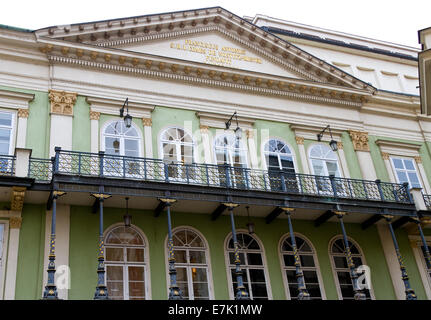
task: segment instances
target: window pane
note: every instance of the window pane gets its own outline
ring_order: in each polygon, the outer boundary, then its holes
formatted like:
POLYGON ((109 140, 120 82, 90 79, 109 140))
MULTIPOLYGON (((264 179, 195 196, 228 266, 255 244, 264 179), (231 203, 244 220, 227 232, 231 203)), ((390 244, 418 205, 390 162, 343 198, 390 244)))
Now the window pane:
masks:
POLYGON ((318 279, 317 274, 315 271, 309 271, 305 270, 307 271, 303 271, 304 277, 305 282, 308 283, 318 283, 318 279))
POLYGON ((404 159, 404 161, 405 169, 410 170, 415 170, 415 168, 412 160, 408 159, 404 159))
POLYGON ((145 253, 144 249, 138 248, 127 248, 127 261, 132 262, 144 262, 145 258, 144 253, 145 253))
POLYGON ((205 268, 191 268, 192 274, 192 281, 195 282, 207 282, 207 269, 205 268))
POLYGON ((187 263, 186 252, 185 250, 174 250, 174 254, 175 262, 178 263, 187 263))
POLYGON ((420 183, 417 175, 415 172, 409 172, 408 175, 410 181, 411 187, 420 187, 420 183))
POLYGON ((251 288, 253 296, 254 299, 259 298, 267 298, 267 292, 266 285, 264 284, 256 284, 252 283, 251 286, 251 288))
POLYGON ((106 256, 106 261, 123 261, 123 248, 111 248, 107 247, 105 248, 106 256))
POLYGON ((12 113, 2 112, 0 112, 0 126, 12 126, 12 113))
POLYGON ((145 268, 143 267, 133 266, 129 266, 128 270, 129 274, 129 281, 144 281, 145 279, 145 268))
POLYGON ((284 261, 285 266, 294 266, 295 261, 294 256, 295 255, 285 255, 287 254, 283 255, 284 261))
POLYGON ((397 173, 398 178, 400 183, 409 182, 407 178, 407 176, 406 172, 402 171, 396 171, 397 173))
POLYGON ((348 272, 337 272, 338 277, 340 285, 348 284, 352 284, 351 278, 350 277, 350 273, 348 272))
POLYGON ((403 163, 401 159, 399 159, 393 158, 393 163, 395 168, 400 169, 404 169, 403 163))
POLYGON ((323 164, 324 163, 320 160, 312 160, 312 163, 315 176, 316 175, 325 175, 323 164))
POLYGON ((190 264, 191 263, 206 263, 205 252, 203 251, 189 251, 190 264))
POLYGON ((177 281, 183 281, 187 282, 187 271, 185 267, 176 267, 177 275, 177 281))
POLYGON ((108 279, 107 283, 107 287, 110 300, 111 299, 116 300, 120 300, 124 299, 123 284, 123 282, 121 281, 109 281, 108 279))
POLYGON ((134 300, 143 299, 145 298, 145 283, 143 282, 133 282, 129 281, 129 298, 134 300))
POLYGON ((251 282, 265 282, 265 278, 264 271, 261 269, 249 269, 250 277, 251 282))
POLYGON ((301 266, 302 265, 304 267, 314 267, 314 260, 313 256, 309 255, 300 255, 301 266))
POLYGON ((208 284, 206 283, 193 283, 193 289, 194 297, 197 298, 209 298, 208 284))
MULTIPOLYGON (((233 252, 230 252, 229 255, 230 260, 230 264, 235 264, 235 256, 233 252)), ((240 261, 242 262, 239 262, 243 265, 245 264, 244 253, 239 253, 240 261)))
POLYGON ((344 257, 336 256, 335 258, 334 256, 334 261, 336 269, 337 268, 348 268, 347 259, 344 257))
POLYGON ((338 166, 336 162, 330 162, 328 161, 326 162, 328 171, 328 175, 332 175, 339 176, 338 171, 338 166))
POLYGON ((106 266, 107 275, 107 279, 112 281, 119 280, 123 281, 123 267, 119 266, 106 266))
POLYGON ((248 260, 248 264, 251 265, 263 265, 262 258, 260 253, 248 253, 247 256, 248 260))

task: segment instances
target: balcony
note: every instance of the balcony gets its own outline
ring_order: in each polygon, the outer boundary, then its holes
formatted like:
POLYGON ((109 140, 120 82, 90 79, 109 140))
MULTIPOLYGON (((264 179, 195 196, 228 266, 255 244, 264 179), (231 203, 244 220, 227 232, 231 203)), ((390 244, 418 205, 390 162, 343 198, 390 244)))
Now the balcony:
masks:
POLYGON ((0 155, 0 175, 5 176, 14 176, 15 174, 15 160, 16 160, 15 156, 7 155, 0 155))
POLYGON ((423 194, 424 202, 425 202, 425 206, 426 206, 428 210, 431 210, 431 195, 423 194))
POLYGON ((223 165, 191 164, 182 164, 166 163, 158 159, 152 159, 82 152, 68 151, 57 149, 55 157, 51 160, 46 159, 30 158, 29 171, 29 177, 40 183, 50 183, 54 172, 57 175, 65 177, 82 177, 159 183, 195 186, 202 186, 226 190, 234 190, 266 192, 337 199, 348 199, 405 204, 411 204, 412 202, 407 185, 365 180, 340 178, 332 176, 321 176, 274 171, 259 170, 223 165))

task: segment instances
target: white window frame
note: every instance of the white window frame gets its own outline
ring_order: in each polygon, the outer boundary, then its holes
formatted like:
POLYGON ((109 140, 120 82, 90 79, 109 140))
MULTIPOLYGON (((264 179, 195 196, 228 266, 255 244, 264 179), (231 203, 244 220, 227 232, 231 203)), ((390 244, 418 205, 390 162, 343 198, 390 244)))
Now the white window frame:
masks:
MULTIPOLYGON (((204 244, 205 248, 204 248, 206 256, 206 264, 197 264, 179 263, 175 262, 175 266, 186 267, 188 280, 189 294, 189 300, 195 300, 190 298, 190 288, 192 288, 191 273, 191 268, 195 267, 199 268, 206 267, 207 269, 207 276, 208 284, 209 300, 215 300, 211 263, 210 250, 208 243, 206 239, 200 231, 195 228, 188 226, 179 226, 172 229, 172 235, 179 231, 185 230, 189 230, 195 233, 200 237, 204 244)), ((170 278, 169 273, 169 257, 168 238, 167 234, 165 241, 165 258, 167 291, 167 295, 169 295, 170 278)), ((193 247, 186 249, 188 254, 189 250, 194 251, 193 247)), ((196 248, 196 251, 202 251, 202 249, 196 248)))
POLYGON ((4 225, 3 234, 1 253, 0 275, 0 300, 4 300, 4 294, 5 284, 6 275, 7 255, 8 251, 9 229, 9 220, 6 220, 0 219, 0 224, 4 225))
MULTIPOLYGON (((334 261, 332 251, 332 247, 334 242, 339 239, 343 239, 343 235, 336 235, 329 241, 328 252, 329 257, 334 280, 337 292, 338 298, 339 300, 343 300, 343 296, 342 295, 337 272, 334 261)), ((366 261, 365 256, 362 249, 356 241, 350 237, 346 237, 350 242, 354 244, 360 253, 363 264, 364 265, 368 265, 366 261)), ((373 279, 371 276, 371 282, 369 291, 370 293, 371 300, 375 300, 374 289, 372 283, 373 279)))
POLYGON ((175 146, 176 153, 177 163, 182 163, 181 158, 181 145, 187 146, 191 146, 192 148, 192 163, 196 163, 196 151, 197 147, 193 135, 187 130, 183 127, 179 126, 167 126, 169 127, 164 127, 160 132, 158 140, 159 142, 159 151, 160 157, 163 161, 164 157, 163 146, 163 143, 167 143, 174 144, 175 146), (183 143, 175 141, 173 143, 169 141, 162 139, 163 134, 170 129, 180 129, 184 131, 184 133, 190 136, 192 140, 192 143, 183 143))
MULTIPOLYGON (((271 282, 269 277, 267 260, 265 250, 262 241, 258 238, 256 234, 250 235, 247 230, 243 229, 236 229, 237 236, 240 233, 245 233, 252 237, 258 244, 260 248, 260 251, 250 251, 253 252, 257 252, 261 253, 262 257, 263 266, 260 268, 254 268, 257 269, 263 269, 264 271, 266 287, 267 288, 268 300, 272 300, 273 298, 272 293, 271 282)), ((231 272, 231 268, 234 267, 230 263, 229 252, 233 251, 228 250, 228 246, 229 242, 232 237, 232 231, 226 237, 224 243, 224 249, 226 268, 229 290, 229 296, 231 300, 234 300, 236 294, 233 290, 233 284, 231 272)), ((241 268, 242 272, 245 269, 243 264, 241 264, 241 268)), ((248 294, 250 295, 249 288, 246 288, 248 294)), ((240 250, 241 253, 245 251, 240 250)), ((247 278, 250 279, 250 277, 247 278)))
MULTIPOLYGON (((311 247, 315 266, 313 269, 315 269, 317 274, 321 296, 322 300, 327 300, 326 296, 323 279, 321 273, 320 265, 318 259, 316 250, 314 246, 310 240, 301 233, 294 232, 294 236, 301 238, 311 247)), ((285 240, 290 237, 290 233, 287 233, 280 238, 278 246, 279 250, 278 252, 279 254, 280 268, 281 268, 286 297, 287 299, 291 300, 289 285, 286 274, 285 270, 291 270, 291 268, 285 266, 284 263, 282 250, 282 246, 285 240)), ((305 268, 306 271, 309 268, 305 268)))
MULTIPOLYGON (((105 247, 104 254, 105 252, 105 266, 121 266, 123 269, 123 297, 126 298, 126 291, 128 296, 128 274, 126 274, 129 266, 135 266, 144 267, 145 280, 145 300, 151 300, 151 278, 149 254, 149 243, 147 238, 142 230, 138 227, 132 224, 131 226, 142 238, 144 242, 143 248, 144 248, 144 263, 135 263, 137 262, 126 263, 125 260, 117 262, 106 262, 106 247, 111 246, 106 244, 106 239, 111 231, 118 227, 124 226, 124 223, 117 223, 105 229, 103 236, 105 247), (127 276, 127 282, 125 281, 127 276)), ((118 248, 123 248, 123 253, 126 254, 128 250, 124 250, 124 248, 129 246, 120 246, 119 244, 118 248)), ((105 272, 105 283, 107 283, 107 272, 105 272)), ((135 247, 140 248, 136 244, 135 247)))
MULTIPOLYGON (((242 138, 240 139, 239 140, 240 148, 220 147, 216 145, 216 141, 220 138, 224 137, 225 136, 233 136, 236 140, 235 134, 230 132, 226 132, 226 133, 216 135, 213 140, 213 151, 214 163, 217 165, 221 165, 223 164, 218 164, 217 159, 217 149, 220 149, 227 150, 229 158, 229 160, 233 160, 233 156, 232 151, 239 150, 241 153, 241 157, 245 158, 244 159, 244 163, 245 167, 241 167, 245 169, 250 167, 248 160, 248 149, 242 138)), ((233 163, 227 163, 228 165, 233 166, 233 163)))
MULTIPOLYGON (((101 129, 101 151, 106 151, 105 141, 105 137, 116 137, 115 135, 109 134, 106 135, 105 132, 109 125, 113 123, 123 121, 121 118, 118 119, 106 121, 101 129)), ((142 133, 139 127, 137 126, 132 122, 132 126, 136 131, 138 135, 139 136, 135 139, 132 137, 129 139, 134 140, 138 140, 138 157, 142 157, 142 148, 143 138, 142 133)), ((123 144, 120 140, 120 154, 117 156, 125 156, 124 153, 124 142, 123 144)), ((124 137, 121 138, 124 139, 124 137)))
POLYGON ((269 152, 265 150, 265 146, 272 140, 276 140, 282 142, 289 149, 290 153, 286 153, 286 155, 290 155, 292 158, 294 172, 297 173, 297 167, 295 153, 293 152, 293 148, 287 143, 286 143, 284 139, 277 137, 270 137, 270 138, 266 140, 266 142, 262 144, 262 154, 264 167, 267 171, 268 169, 268 164, 266 160, 266 155, 269 154, 277 154, 279 163, 280 166, 280 159, 280 152, 274 153, 276 152, 269 152))
POLYGON ((325 144, 319 143, 312 143, 308 148, 308 159, 312 175, 316 175, 312 161, 314 159, 316 159, 324 161, 325 163, 324 169, 325 173, 323 176, 329 176, 328 169, 326 165, 326 161, 334 161, 333 159, 319 158, 315 158, 311 156, 311 152, 313 148, 314 147, 320 145, 328 148, 335 154, 337 159, 336 162, 338 171, 340 175, 340 179, 344 177, 343 171, 340 164, 340 158, 338 154, 330 149, 330 147, 325 144))
POLYGON ((17 131, 17 112, 14 110, 0 108, 0 113, 7 113, 11 114, 11 126, 1 126, 0 124, 0 129, 4 128, 6 129, 10 129, 9 146, 8 155, 14 155, 17 131))
MULTIPOLYGON (((390 161, 393 172, 397 183, 401 183, 398 176, 397 171, 397 170, 401 170, 406 173, 406 175, 409 181, 409 187, 411 188, 412 186, 410 182, 410 179, 407 173, 412 171, 413 170, 403 169, 396 169, 394 163, 394 159, 406 160, 410 160, 413 164, 415 170, 414 170, 419 182, 420 186, 420 188, 423 188, 423 183, 421 175, 419 170, 418 169, 415 159, 413 158, 402 156, 390 155, 390 161)), ((404 166, 404 161, 403 164, 404 166)))

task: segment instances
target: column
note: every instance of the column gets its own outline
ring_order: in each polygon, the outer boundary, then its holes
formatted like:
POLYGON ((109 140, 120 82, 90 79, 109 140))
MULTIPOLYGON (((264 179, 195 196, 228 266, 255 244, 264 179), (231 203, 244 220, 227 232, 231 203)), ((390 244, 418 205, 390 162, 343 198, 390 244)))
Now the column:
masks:
POLYGON ((429 194, 431 194, 431 190, 424 167, 422 163, 422 160, 420 156, 415 156, 417 157, 414 157, 416 163, 419 171, 419 176, 420 176, 423 183, 424 191, 424 193, 429 194))
POLYGON ((27 109, 18 109, 17 133, 16 143, 16 147, 25 148, 26 144, 27 123, 27 119, 29 115, 29 110, 27 109))
POLYGON ((392 167, 390 161, 390 157, 389 153, 383 152, 381 152, 382 157, 389 176, 390 182, 395 183, 397 182, 396 178, 392 169, 392 167))
POLYGON ((254 130, 252 129, 248 129, 247 131, 246 129, 246 134, 249 152, 250 156, 251 168, 254 169, 258 169, 258 160, 256 146, 254 138, 254 130))
POLYGON ((307 158, 305 149, 304 144, 304 137, 299 136, 295 136, 295 139, 298 146, 299 151, 299 155, 302 163, 303 169, 303 173, 306 174, 311 174, 311 169, 310 171, 309 164, 307 158))
POLYGON ((371 155, 369 148, 368 139, 368 132, 353 131, 349 131, 349 133, 353 143, 354 149, 356 152, 359 164, 363 179, 368 180, 376 180, 377 178, 376 170, 375 170, 371 155))
MULTIPOLYGON (((56 268, 55 279, 57 287, 58 298, 66 300, 68 299, 68 291, 70 288, 69 260, 70 220, 70 206, 68 205, 56 204, 56 236, 55 240, 56 256, 55 258, 56 262, 56 268)), ((45 232, 45 253, 49 252, 50 246, 50 235, 49 237, 52 221, 52 211, 46 211, 45 232)), ((48 267, 49 260, 47 255, 45 254, 44 265, 44 270, 48 267)), ((47 280, 46 272, 43 277, 44 284, 47 280)))
POLYGON ((342 142, 337 142, 338 153, 343 173, 345 178, 350 178, 350 174, 345 156, 342 142))
POLYGON ((152 119, 150 118, 142 118, 142 120, 144 128, 144 140, 145 154, 145 158, 152 158, 154 157, 153 153, 153 149, 152 130, 152 119))
POLYGON ((389 230, 387 226, 382 224, 376 224, 381 243, 389 272, 392 282, 395 294, 398 300, 405 300, 403 281, 402 283, 401 277, 402 277, 397 258, 397 255, 393 245, 391 235, 389 230))
POLYGON ((99 138, 100 134, 99 133, 99 126, 100 112, 92 111, 90 111, 90 121, 91 147, 90 149, 92 153, 98 153, 99 151, 99 138))
POLYGON ((19 216, 14 216, 9 219, 9 239, 8 243, 7 270, 5 281, 4 300, 11 300, 15 299, 16 278, 18 257, 19 243, 20 230, 22 222, 21 213, 19 213, 19 216))
POLYGON ((205 164, 214 164, 213 159, 212 161, 212 156, 211 149, 212 151, 209 135, 209 127, 205 125, 200 125, 200 130, 201 134, 203 151, 205 164))
POLYGON ((414 291, 410 286, 410 284, 406 268, 405 269, 403 258, 400 252, 399 248, 394 231, 392 225, 391 221, 394 217, 390 215, 383 215, 388 224, 389 230, 391 235, 397 258, 400 268, 401 274, 401 278, 404 284, 405 292, 405 299, 408 300, 417 300, 417 298, 414 291))
POLYGON ((50 127, 50 139, 49 156, 52 157, 55 153, 54 149, 56 146, 66 150, 72 150, 73 108, 78 94, 62 91, 54 90, 50 89, 49 92, 51 122, 50 127))

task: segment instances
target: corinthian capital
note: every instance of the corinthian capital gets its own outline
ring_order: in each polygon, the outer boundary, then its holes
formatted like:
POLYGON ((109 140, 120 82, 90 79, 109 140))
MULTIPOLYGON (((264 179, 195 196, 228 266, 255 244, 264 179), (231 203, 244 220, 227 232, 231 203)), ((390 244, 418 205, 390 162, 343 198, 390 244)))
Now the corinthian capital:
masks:
POLYGON ((367 132, 353 131, 349 131, 350 136, 352 140, 354 146, 354 150, 359 151, 370 151, 369 149, 368 138, 368 134, 367 132))
POLYGON ((73 107, 76 101, 77 97, 77 93, 73 93, 62 91, 54 90, 50 89, 52 90, 49 90, 49 98, 51 105, 51 113, 66 115, 73 115, 73 107))

